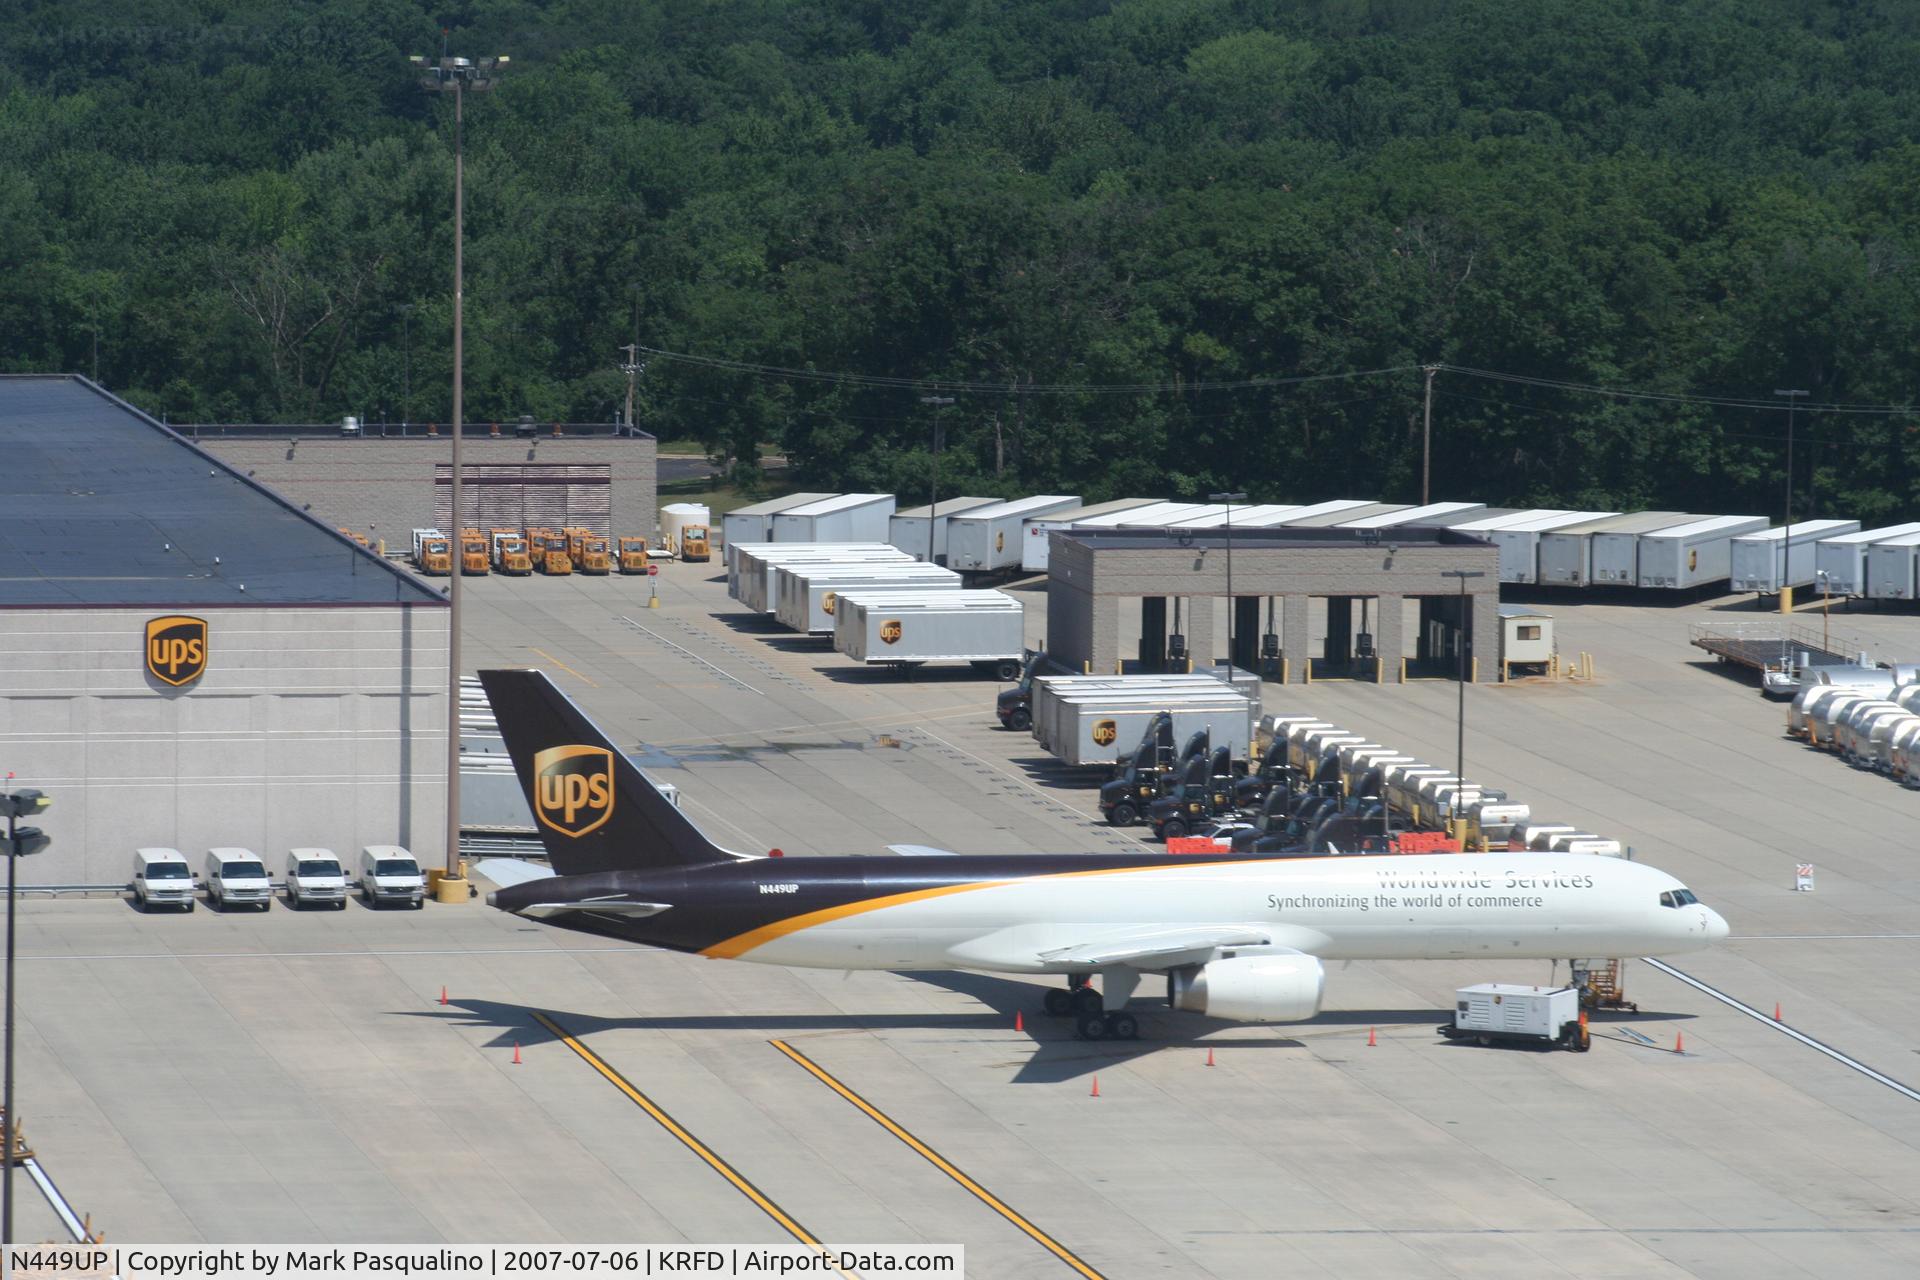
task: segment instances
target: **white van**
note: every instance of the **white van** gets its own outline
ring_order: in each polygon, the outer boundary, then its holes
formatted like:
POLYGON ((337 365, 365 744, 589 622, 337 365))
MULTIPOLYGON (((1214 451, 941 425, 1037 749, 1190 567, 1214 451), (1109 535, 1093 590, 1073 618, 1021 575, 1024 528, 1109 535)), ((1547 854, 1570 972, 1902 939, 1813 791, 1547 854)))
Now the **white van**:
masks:
POLYGON ((262 860, 250 850, 238 847, 223 847, 210 849, 204 866, 209 905, 222 912, 230 906, 257 906, 260 911, 269 911, 272 894, 271 880, 262 860))
POLYGON ((135 851, 132 890, 134 901, 140 910, 145 911, 157 906, 174 906, 191 913, 195 906, 195 884, 188 861, 179 850, 168 848, 140 848, 135 851))
POLYGON ((345 870, 332 850, 322 848, 295 848, 290 851, 287 861, 285 881, 288 906, 298 909, 310 904, 331 905, 337 910, 345 910, 347 898, 347 879, 345 870))
POLYGON ((363 848, 360 861, 359 878, 360 889, 367 906, 375 908, 388 904, 409 904, 416 909, 422 908, 425 891, 425 878, 416 860, 403 846, 377 845, 363 848))

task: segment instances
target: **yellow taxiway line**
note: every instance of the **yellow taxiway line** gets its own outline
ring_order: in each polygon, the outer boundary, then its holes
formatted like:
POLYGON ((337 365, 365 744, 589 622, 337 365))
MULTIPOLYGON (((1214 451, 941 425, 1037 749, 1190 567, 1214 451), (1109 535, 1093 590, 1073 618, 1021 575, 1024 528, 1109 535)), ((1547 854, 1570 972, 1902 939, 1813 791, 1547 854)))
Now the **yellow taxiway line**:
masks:
POLYGON ((1058 1258, 1086 1280, 1105 1280, 1104 1276, 922 1141, 787 1042, 777 1039, 770 1042, 773 1046, 1028 1236, 1058 1258))

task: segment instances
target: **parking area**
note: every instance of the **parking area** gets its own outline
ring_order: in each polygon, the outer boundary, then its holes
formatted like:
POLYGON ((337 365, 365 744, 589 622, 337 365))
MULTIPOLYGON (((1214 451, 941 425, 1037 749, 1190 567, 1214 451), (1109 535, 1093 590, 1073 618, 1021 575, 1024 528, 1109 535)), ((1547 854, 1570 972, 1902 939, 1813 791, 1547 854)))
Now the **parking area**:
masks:
MULTIPOLYGON (((29 901, 20 909, 20 1099, 28 1136, 62 1190, 116 1240, 690 1240, 963 1241, 973 1276, 1909 1276, 1920 1271, 1920 1102, 1769 1024, 1772 1016, 1898 1084, 1920 1079, 1914 843, 1920 796, 1783 737, 1784 708, 1712 670, 1685 634, 1711 607, 1554 606, 1563 647, 1596 654, 1597 682, 1468 687, 1466 770, 1550 815, 1623 840, 1725 912, 1737 936, 1715 952, 1678 958, 1678 971, 1767 1015, 1758 1019, 1671 975, 1631 962, 1627 990, 1643 1012, 1599 1019, 1592 1054, 1544 1054, 1447 1044, 1434 1034, 1460 984, 1551 980, 1544 964, 1359 963, 1329 966, 1327 1012, 1309 1024, 1262 1028, 1213 1023, 1141 1004, 1142 1041, 1089 1045, 1039 1014, 1039 984, 989 975, 796 972, 650 952, 544 928, 473 904, 404 912, 142 915, 116 900, 29 901), (1795 863, 1816 864, 1817 892, 1793 893, 1795 863)), ((987 852, 1141 849, 1137 833, 1100 824, 1092 788, 992 721, 993 681, 927 667, 912 682, 855 667, 828 646, 747 618, 706 566, 669 565, 651 610, 645 579, 544 578, 466 583, 468 664, 541 666, 644 765, 678 786, 688 815, 733 849, 882 854, 890 842, 987 852)), ((1267 711, 1307 710, 1443 764, 1455 758, 1456 685, 1266 687, 1267 711)), ((1863 613, 1847 621, 1854 634, 1913 629, 1913 618, 1863 613)), ((22 1181, 22 1212, 44 1213, 22 1181)))

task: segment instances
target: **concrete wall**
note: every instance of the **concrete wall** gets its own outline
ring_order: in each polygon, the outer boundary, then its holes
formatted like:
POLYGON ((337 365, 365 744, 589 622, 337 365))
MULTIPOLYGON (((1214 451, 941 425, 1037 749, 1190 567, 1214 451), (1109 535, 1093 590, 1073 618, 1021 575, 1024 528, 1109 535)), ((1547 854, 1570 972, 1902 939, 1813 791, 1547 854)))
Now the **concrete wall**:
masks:
MULTIPOLYGON (((334 525, 388 540, 389 549, 409 547, 412 529, 433 524, 435 464, 449 461, 450 439, 442 437, 253 439, 201 436, 196 443, 334 525)), ((611 469, 613 534, 652 534, 658 523, 656 441, 649 437, 486 438, 468 435, 462 441, 462 463, 607 464, 611 469)))
POLYGON ((179 847, 199 867, 207 847, 238 844, 264 854, 277 873, 290 846, 324 846, 351 858, 363 844, 398 843, 418 852, 424 865, 440 865, 444 846, 445 696, 448 610, 440 607, 339 607, 200 610, 208 625, 208 662, 201 679, 177 690, 152 677, 144 666, 145 623, 164 611, 112 609, 0 609, 0 772, 15 771, 15 786, 38 787, 54 800, 38 824, 55 838, 51 848, 21 865, 22 884, 125 882, 130 878, 131 850, 144 845, 179 847))

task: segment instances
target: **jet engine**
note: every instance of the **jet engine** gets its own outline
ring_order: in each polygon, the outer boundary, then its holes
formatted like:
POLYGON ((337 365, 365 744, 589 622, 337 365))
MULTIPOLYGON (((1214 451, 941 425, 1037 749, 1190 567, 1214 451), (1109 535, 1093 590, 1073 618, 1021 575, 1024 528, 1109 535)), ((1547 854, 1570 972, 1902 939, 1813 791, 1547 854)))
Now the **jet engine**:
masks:
POLYGON ((1170 1007, 1222 1019, 1245 1022, 1285 1022, 1309 1019, 1318 1013, 1324 990, 1325 972, 1318 958, 1302 954, 1261 954, 1226 958, 1170 971, 1168 998, 1170 1007))

